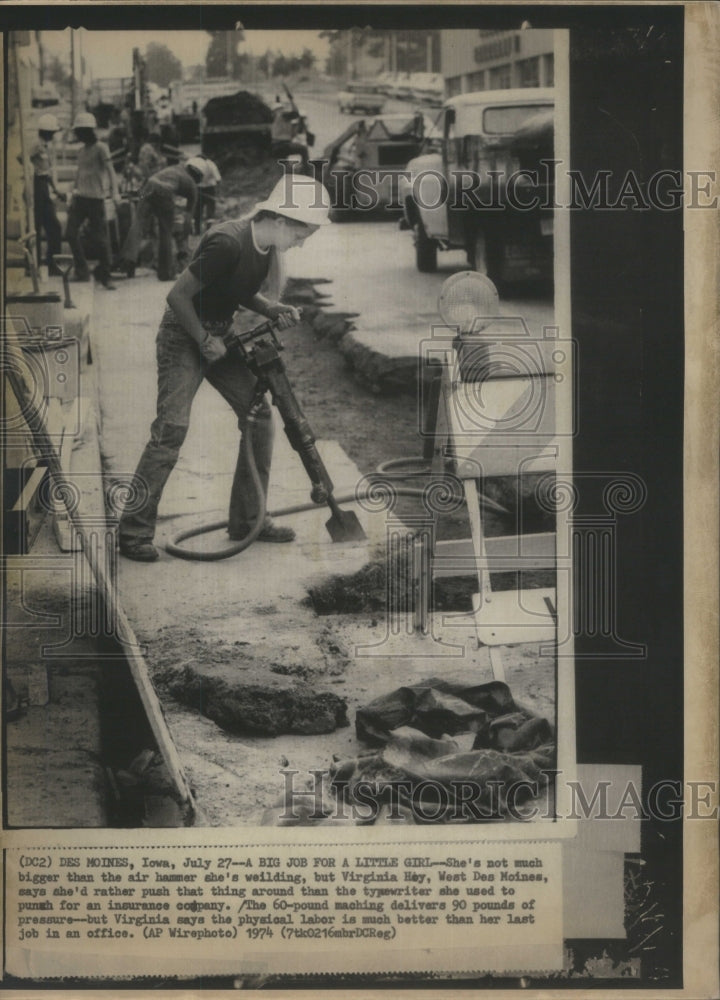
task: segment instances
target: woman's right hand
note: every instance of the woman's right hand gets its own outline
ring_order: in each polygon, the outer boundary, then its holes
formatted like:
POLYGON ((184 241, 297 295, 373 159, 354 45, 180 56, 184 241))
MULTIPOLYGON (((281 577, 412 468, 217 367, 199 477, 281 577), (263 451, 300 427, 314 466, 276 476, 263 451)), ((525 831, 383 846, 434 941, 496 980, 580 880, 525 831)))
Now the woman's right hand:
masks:
POLYGON ((226 355, 227 351, 225 344, 221 338, 216 336, 208 335, 204 341, 200 346, 201 353, 207 362, 212 363, 220 359, 226 355))

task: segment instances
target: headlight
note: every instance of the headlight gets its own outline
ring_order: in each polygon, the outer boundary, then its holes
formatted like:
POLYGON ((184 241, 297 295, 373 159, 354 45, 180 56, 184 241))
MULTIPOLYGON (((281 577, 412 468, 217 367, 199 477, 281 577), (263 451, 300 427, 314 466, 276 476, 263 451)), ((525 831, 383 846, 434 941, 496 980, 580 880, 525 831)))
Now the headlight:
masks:
POLYGON ((457 328, 460 334, 480 331, 499 316, 499 296, 494 284, 486 276, 474 271, 464 271, 451 276, 443 283, 438 300, 438 310, 445 324, 457 328))

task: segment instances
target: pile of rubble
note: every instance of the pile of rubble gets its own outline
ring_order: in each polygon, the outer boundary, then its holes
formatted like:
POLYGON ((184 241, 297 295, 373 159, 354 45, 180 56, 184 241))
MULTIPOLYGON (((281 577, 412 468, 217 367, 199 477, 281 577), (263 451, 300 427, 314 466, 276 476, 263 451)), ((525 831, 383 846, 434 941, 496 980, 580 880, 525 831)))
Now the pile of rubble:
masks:
POLYGON ((270 124, 272 120, 272 113, 270 109, 256 94, 246 91, 239 91, 232 95, 219 96, 211 99, 204 105, 203 112, 207 125, 214 126, 223 125, 270 124))
POLYGON ((239 90, 236 94, 216 97, 209 100, 203 109, 204 120, 202 130, 202 152, 216 161, 222 170, 232 164, 243 166, 258 164, 268 156, 270 151, 272 113, 269 107, 254 93, 239 90))

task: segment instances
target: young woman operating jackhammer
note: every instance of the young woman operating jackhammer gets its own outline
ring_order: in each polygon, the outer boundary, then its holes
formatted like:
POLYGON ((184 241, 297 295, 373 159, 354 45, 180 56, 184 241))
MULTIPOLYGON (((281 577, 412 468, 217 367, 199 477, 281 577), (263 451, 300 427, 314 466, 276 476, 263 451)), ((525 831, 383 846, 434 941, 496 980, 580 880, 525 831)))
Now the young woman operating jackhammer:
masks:
MULTIPOLYGON (((223 340, 239 307, 249 309, 276 322, 281 331, 300 321, 298 309, 261 295, 260 289, 276 263, 276 255, 299 246, 321 226, 329 223, 327 191, 320 184, 305 177, 288 175, 278 182, 267 200, 257 205, 248 217, 215 225, 203 236, 188 267, 179 276, 168 295, 157 338, 158 388, 157 416, 134 476, 135 501, 122 516, 119 525, 119 549, 128 558, 151 563, 160 555, 153 543, 159 501, 187 433, 192 401, 204 378, 221 394, 237 414, 239 427, 243 432, 254 397, 256 379, 241 358, 227 351, 223 340)), ((239 454, 230 496, 228 532, 233 541, 247 537, 257 516, 259 502, 242 448, 239 454)), ((267 496, 272 452, 273 430, 271 407, 265 398, 254 413, 253 454, 263 491, 267 496)), ((266 519, 258 537, 260 541, 287 542, 294 540, 293 530, 266 519)))

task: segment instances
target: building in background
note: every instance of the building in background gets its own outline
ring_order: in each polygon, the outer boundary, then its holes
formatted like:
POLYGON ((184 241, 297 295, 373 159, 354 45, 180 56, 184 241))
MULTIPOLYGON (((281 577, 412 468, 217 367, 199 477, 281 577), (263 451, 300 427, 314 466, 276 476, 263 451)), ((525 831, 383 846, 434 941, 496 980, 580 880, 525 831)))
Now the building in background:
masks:
POLYGON ((507 31, 469 30, 453 30, 440 31, 440 69, 445 80, 446 97, 466 92, 523 87, 554 86, 553 30, 527 29, 507 31))

